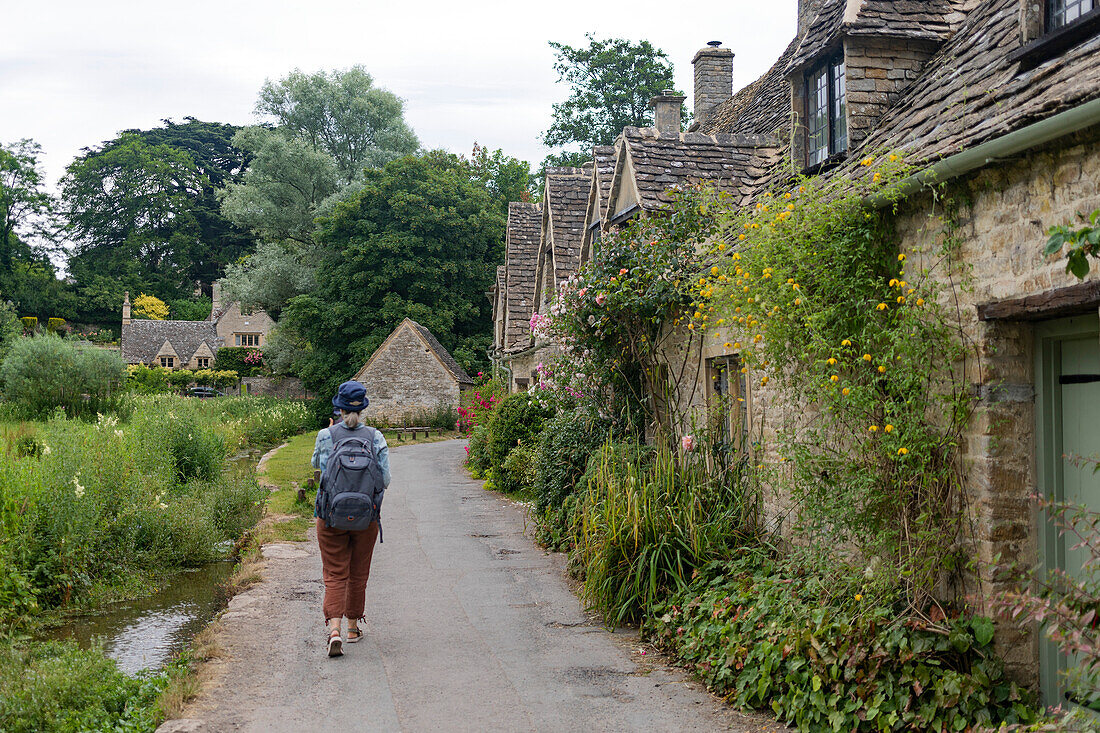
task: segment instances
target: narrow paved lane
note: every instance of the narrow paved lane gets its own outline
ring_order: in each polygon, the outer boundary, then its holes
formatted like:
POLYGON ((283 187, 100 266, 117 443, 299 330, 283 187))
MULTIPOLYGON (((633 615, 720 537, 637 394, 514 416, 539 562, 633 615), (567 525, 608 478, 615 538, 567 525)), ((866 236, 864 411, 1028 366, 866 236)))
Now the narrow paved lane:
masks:
POLYGON ((330 660, 324 655, 319 556, 313 543, 268 545, 263 582, 235 599, 220 623, 219 639, 227 654, 215 665, 213 683, 187 712, 189 720, 166 724, 165 729, 199 731, 442 731, 622 731, 765 730, 758 722, 728 710, 685 676, 640 654, 633 632, 609 633, 585 613, 562 574, 561 557, 546 554, 526 538, 523 512, 509 501, 484 490, 461 469, 463 442, 450 441, 397 448, 391 453, 394 479, 384 507, 384 543, 377 548, 368 590, 366 636, 361 643, 345 646, 345 657, 330 660))

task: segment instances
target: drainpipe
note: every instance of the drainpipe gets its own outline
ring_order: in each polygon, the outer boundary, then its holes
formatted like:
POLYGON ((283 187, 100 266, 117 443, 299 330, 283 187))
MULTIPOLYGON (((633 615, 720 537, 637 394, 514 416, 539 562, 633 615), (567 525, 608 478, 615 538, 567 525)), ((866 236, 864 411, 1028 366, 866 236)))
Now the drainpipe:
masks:
MULTIPOLYGON (((896 189, 903 198, 929 185, 955 178, 1002 159, 1100 123, 1100 98, 1088 102, 941 160, 928 168, 901 181, 896 189)), ((893 199, 881 193, 868 198, 868 202, 878 209, 891 204, 893 199)))

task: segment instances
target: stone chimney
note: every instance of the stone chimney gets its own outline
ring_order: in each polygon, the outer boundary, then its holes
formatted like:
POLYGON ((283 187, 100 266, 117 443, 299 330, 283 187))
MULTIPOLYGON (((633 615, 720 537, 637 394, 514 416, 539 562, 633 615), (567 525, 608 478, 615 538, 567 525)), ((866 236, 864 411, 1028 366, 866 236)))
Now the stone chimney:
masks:
POLYGON ((214 281, 211 287, 212 306, 210 320, 216 319, 218 312, 221 307, 221 290, 219 281, 214 281))
POLYGON ((677 95, 674 90, 663 90, 662 94, 653 98, 649 106, 655 110, 654 126, 660 134, 667 134, 678 135, 681 130, 681 108, 686 97, 677 95))
POLYGON ((707 47, 698 51, 692 61, 694 69, 694 122, 701 125, 709 114, 715 107, 731 97, 733 92, 733 84, 732 75, 734 54, 730 49, 720 48, 720 42, 711 42, 707 47))
POLYGON ((125 291, 124 296, 124 300, 122 308, 122 325, 127 325, 131 323, 131 305, 128 291, 125 291))

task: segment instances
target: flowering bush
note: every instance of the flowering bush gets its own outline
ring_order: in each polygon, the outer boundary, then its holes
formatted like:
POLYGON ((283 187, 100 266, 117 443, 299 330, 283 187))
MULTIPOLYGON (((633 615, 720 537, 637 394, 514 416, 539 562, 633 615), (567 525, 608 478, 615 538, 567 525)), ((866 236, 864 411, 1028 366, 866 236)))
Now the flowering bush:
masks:
POLYGON ((253 366, 261 366, 263 362, 263 352, 258 349, 249 349, 244 358, 244 363, 253 366))
POLYGON ((594 411, 618 421, 633 421, 640 425, 661 423, 671 436, 671 423, 687 414, 690 394, 681 406, 681 395, 669 391, 669 383, 687 383, 695 376, 689 360, 670 358, 681 337, 668 327, 690 302, 689 279, 701 268, 701 246, 718 231, 711 204, 726 201, 722 196, 715 199, 705 192, 679 191, 661 217, 638 217, 619 231, 602 238, 593 259, 568 281, 561 283, 549 313, 532 319, 532 330, 541 336, 552 337, 564 352, 564 357, 550 367, 539 381, 542 392, 552 390, 570 400, 588 402, 594 411))
POLYGON ((456 427, 463 435, 468 437, 473 429, 478 426, 487 424, 489 417, 507 391, 506 387, 500 380, 494 379, 481 372, 479 376, 479 382, 474 388, 463 391, 461 395, 456 427))
POLYGON ((963 431, 971 415, 970 373, 979 358, 960 333, 962 319, 949 290, 964 286, 954 264, 949 215, 941 248, 913 253, 915 267, 899 252, 889 218, 865 203, 871 196, 890 199, 893 183, 909 174, 901 159, 891 154, 859 182, 804 180, 782 195, 764 194, 753 206, 721 212, 721 233, 710 249, 711 266, 692 281, 693 299, 685 328, 706 332, 739 356, 745 375, 761 394, 779 396, 785 404, 800 407, 784 412, 775 440, 755 455, 773 484, 793 493, 807 534, 827 550, 846 545, 895 564, 917 606, 924 607, 942 572, 961 569, 965 562, 955 542, 964 498, 957 459, 963 431))

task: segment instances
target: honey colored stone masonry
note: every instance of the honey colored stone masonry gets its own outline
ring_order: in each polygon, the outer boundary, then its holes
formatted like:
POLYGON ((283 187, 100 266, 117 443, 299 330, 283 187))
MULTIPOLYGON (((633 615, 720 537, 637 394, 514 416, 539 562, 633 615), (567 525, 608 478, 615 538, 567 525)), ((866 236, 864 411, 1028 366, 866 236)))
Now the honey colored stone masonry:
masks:
POLYGON ((370 403, 363 414, 366 422, 377 421, 393 424, 403 424, 416 412, 436 408, 441 403, 458 408, 460 389, 459 384, 411 327, 401 327, 380 349, 367 365, 355 378, 364 384, 370 403))

